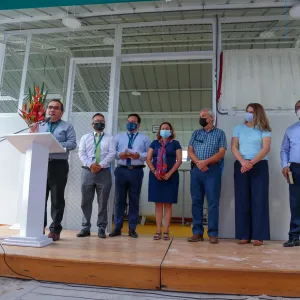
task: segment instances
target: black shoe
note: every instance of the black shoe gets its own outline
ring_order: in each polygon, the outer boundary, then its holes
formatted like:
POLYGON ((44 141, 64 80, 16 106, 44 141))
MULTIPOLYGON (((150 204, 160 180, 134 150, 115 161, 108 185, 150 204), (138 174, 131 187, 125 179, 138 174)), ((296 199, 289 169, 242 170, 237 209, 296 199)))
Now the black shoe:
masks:
POLYGON ((138 238, 138 235, 135 230, 130 230, 129 232, 129 236, 133 238, 138 238))
POLYGON ((282 245, 284 246, 282 247, 289 247, 300 246, 300 241, 295 239, 290 239, 282 245))
POLYGON ((114 229, 109 235, 109 237, 114 237, 122 235, 121 234, 121 230, 117 229, 114 229))
POLYGON ((80 237, 85 237, 90 236, 90 231, 84 230, 85 229, 82 230, 75 236, 80 237))
POLYGON ((106 238, 106 236, 105 229, 99 228, 98 231, 98 237, 101 238, 106 238))

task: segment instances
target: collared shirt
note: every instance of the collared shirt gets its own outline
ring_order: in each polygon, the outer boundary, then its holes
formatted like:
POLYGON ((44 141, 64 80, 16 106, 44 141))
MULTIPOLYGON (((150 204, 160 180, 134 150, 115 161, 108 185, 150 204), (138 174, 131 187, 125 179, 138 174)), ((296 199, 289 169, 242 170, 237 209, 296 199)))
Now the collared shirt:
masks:
POLYGON ((282 168, 287 167, 289 163, 295 162, 296 163, 300 163, 300 122, 298 122, 291 126, 287 129, 282 142, 281 149, 281 162, 282 168))
MULTIPOLYGON (((263 139, 267 137, 267 138, 271 138, 271 132, 267 131, 262 131, 258 128, 249 127, 245 124, 235 126, 233 136, 239 139, 239 151, 243 158, 247 160, 250 160, 256 157, 262 149, 263 147, 263 139)), ((264 156, 263 160, 268 160, 268 156, 264 156)))
POLYGON ((202 129, 194 131, 190 140, 189 145, 193 147, 195 155, 196 155, 198 159, 203 160, 205 160, 211 157, 219 152, 220 148, 224 148, 227 149, 227 145, 226 138, 224 131, 218 128, 214 128, 208 132, 204 129, 202 129))
MULTIPOLYGON (((80 141, 79 148, 79 157, 82 162, 84 166, 90 167, 94 163, 96 163, 94 137, 96 133, 95 131, 94 133, 90 133, 83 135, 80 141)), ((108 168, 111 162, 115 157, 116 152, 115 149, 115 144, 114 139, 110 134, 104 133, 103 137, 100 143, 100 161, 99 165, 103 168, 108 168)))
MULTIPOLYGON (((133 158, 131 161, 131 165, 144 165, 145 160, 146 160, 148 149, 151 143, 149 137, 139 132, 136 132, 133 137, 132 151, 139 153, 140 156, 139 159, 134 160, 133 158)), ((116 157, 118 161, 118 164, 127 166, 126 165, 126 159, 124 160, 120 159, 120 153, 124 152, 126 148, 130 148, 128 147, 129 139, 128 134, 131 134, 126 132, 124 132, 117 134, 115 138, 116 150, 116 157)))
MULTIPOLYGON (((55 153, 49 154, 49 158, 54 159, 65 159, 67 160, 69 156, 69 151, 76 149, 77 145, 76 140, 76 134, 73 126, 69 123, 62 120, 61 119, 58 125, 52 133, 53 135, 60 144, 62 147, 66 149, 66 153, 55 153)), ((48 124, 50 125, 52 123, 47 123, 45 124, 39 125, 39 131, 37 132, 48 132, 48 124)))

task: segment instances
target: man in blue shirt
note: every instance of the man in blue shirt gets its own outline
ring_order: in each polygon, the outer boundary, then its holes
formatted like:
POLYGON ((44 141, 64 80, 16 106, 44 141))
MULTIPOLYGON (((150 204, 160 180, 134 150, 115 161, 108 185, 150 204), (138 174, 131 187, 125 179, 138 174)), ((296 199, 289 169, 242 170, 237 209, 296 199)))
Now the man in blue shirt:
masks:
POLYGON ((110 165, 115 156, 115 144, 112 136, 104 132, 105 126, 105 117, 100 113, 96 113, 92 119, 92 124, 94 131, 87 134, 83 135, 80 141, 79 150, 78 154, 80 159, 83 164, 81 178, 82 184, 81 188, 82 194, 82 199, 81 206, 83 214, 82 223, 82 230, 77 235, 77 237, 85 237, 90 235, 92 209, 95 192, 97 193, 98 209, 98 220, 97 218, 98 234, 98 238, 106 238, 105 232, 107 225, 107 206, 112 183, 110 165))
POLYGON ((50 192, 51 194, 51 215, 53 221, 49 228, 50 232, 48 237, 53 239, 53 242, 59 240, 62 229, 61 223, 63 218, 65 203, 64 193, 67 182, 67 178, 69 170, 68 157, 69 159, 69 151, 73 150, 77 147, 75 130, 71 124, 66 122, 61 119, 64 112, 64 107, 62 102, 58 99, 54 99, 49 102, 46 113, 50 118, 49 122, 41 125, 35 124, 30 129, 31 132, 51 132, 58 142, 66 149, 66 153, 55 153, 49 155, 48 171, 46 193, 46 203, 45 212, 44 227, 47 227, 47 200, 50 192))
POLYGON ((218 243, 218 231, 219 209, 219 203, 221 188, 222 161, 226 152, 227 146, 225 133, 221 130, 214 127, 214 115, 211 109, 202 109, 200 113, 200 118, 199 122, 203 129, 194 131, 191 138, 188 149, 188 154, 193 163, 191 174, 191 189, 192 205, 193 227, 193 236, 187 240, 191 242, 203 241, 203 235, 204 231, 203 226, 203 208, 204 196, 206 195, 208 203, 208 229, 209 241, 214 244, 218 243))
MULTIPOLYGON (((289 247, 300 246, 299 238, 300 232, 300 123, 299 121, 288 128, 283 139, 281 150, 281 157, 282 173, 289 183, 290 204, 291 218, 290 223, 289 240, 282 245, 285 247, 289 247)), ((300 101, 298 101, 295 106, 295 112, 300 120, 300 101)))
POLYGON ((138 223, 139 215, 139 201, 142 183, 144 174, 143 169, 145 167, 144 162, 146 161, 147 153, 150 143, 149 137, 138 132, 141 124, 141 117, 137 114, 129 114, 126 127, 127 132, 120 133, 115 137, 117 166, 115 173, 115 182, 116 198, 114 218, 115 229, 108 236, 113 237, 121 235, 121 231, 123 224, 124 215, 127 193, 129 197, 129 210, 128 214, 129 224, 129 236, 137 239, 136 227, 138 223))

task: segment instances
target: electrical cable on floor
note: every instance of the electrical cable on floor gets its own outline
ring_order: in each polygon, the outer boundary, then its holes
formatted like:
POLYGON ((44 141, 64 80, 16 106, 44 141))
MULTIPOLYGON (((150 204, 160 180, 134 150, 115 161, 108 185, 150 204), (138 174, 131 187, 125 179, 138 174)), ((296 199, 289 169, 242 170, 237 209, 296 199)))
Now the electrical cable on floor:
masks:
MULTIPOLYGON (((53 282, 38 280, 33 277, 27 275, 21 274, 14 270, 9 264, 6 259, 7 255, 2 243, 0 243, 0 247, 2 248, 4 261, 5 265, 15 274, 24 278, 14 278, 24 280, 26 278, 42 284, 57 285, 59 284, 70 287, 83 288, 84 290, 76 289, 79 291, 85 291, 88 289, 100 290, 104 290, 123 293, 133 294, 146 296, 149 295, 158 296, 166 298, 168 297, 170 298, 179 299, 204 300, 205 298, 201 297, 201 298, 197 297, 178 295, 169 295, 156 292, 129 290, 123 291, 117 288, 80 285, 58 282, 53 282)), ((219 297, 219 298, 212 295, 207 294, 207 298, 206 299, 211 300, 247 300, 253 297, 257 299, 266 300, 278 299, 278 297, 258 296, 241 296, 237 295, 230 299, 227 295, 223 298, 219 297)), ((287 297, 280 297, 280 299, 290 299, 287 297)), ((45 288, 49 288, 51 287, 42 286, 45 288)), ((56 286, 55 289, 61 289, 56 286)), ((167 292, 172 293, 171 290, 167 292)))

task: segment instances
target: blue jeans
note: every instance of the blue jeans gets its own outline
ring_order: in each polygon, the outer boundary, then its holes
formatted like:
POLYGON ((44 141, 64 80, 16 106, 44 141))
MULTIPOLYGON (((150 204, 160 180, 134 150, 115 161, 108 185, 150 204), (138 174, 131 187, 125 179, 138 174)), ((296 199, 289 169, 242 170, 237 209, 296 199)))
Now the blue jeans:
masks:
POLYGON ((193 231, 193 234, 203 235, 204 230, 203 227, 203 208, 204 196, 206 195, 208 203, 208 236, 218 237, 219 206, 219 202, 221 189, 221 169, 219 164, 209 165, 209 169, 207 172, 203 172, 195 166, 191 171, 191 183, 190 187, 192 200, 193 231))
POLYGON ((293 239, 299 240, 300 230, 300 167, 298 164, 294 164, 292 163, 290 167, 292 174, 294 182, 294 184, 290 185, 289 184, 290 202, 290 207, 291 215, 290 226, 289 237, 293 239))

